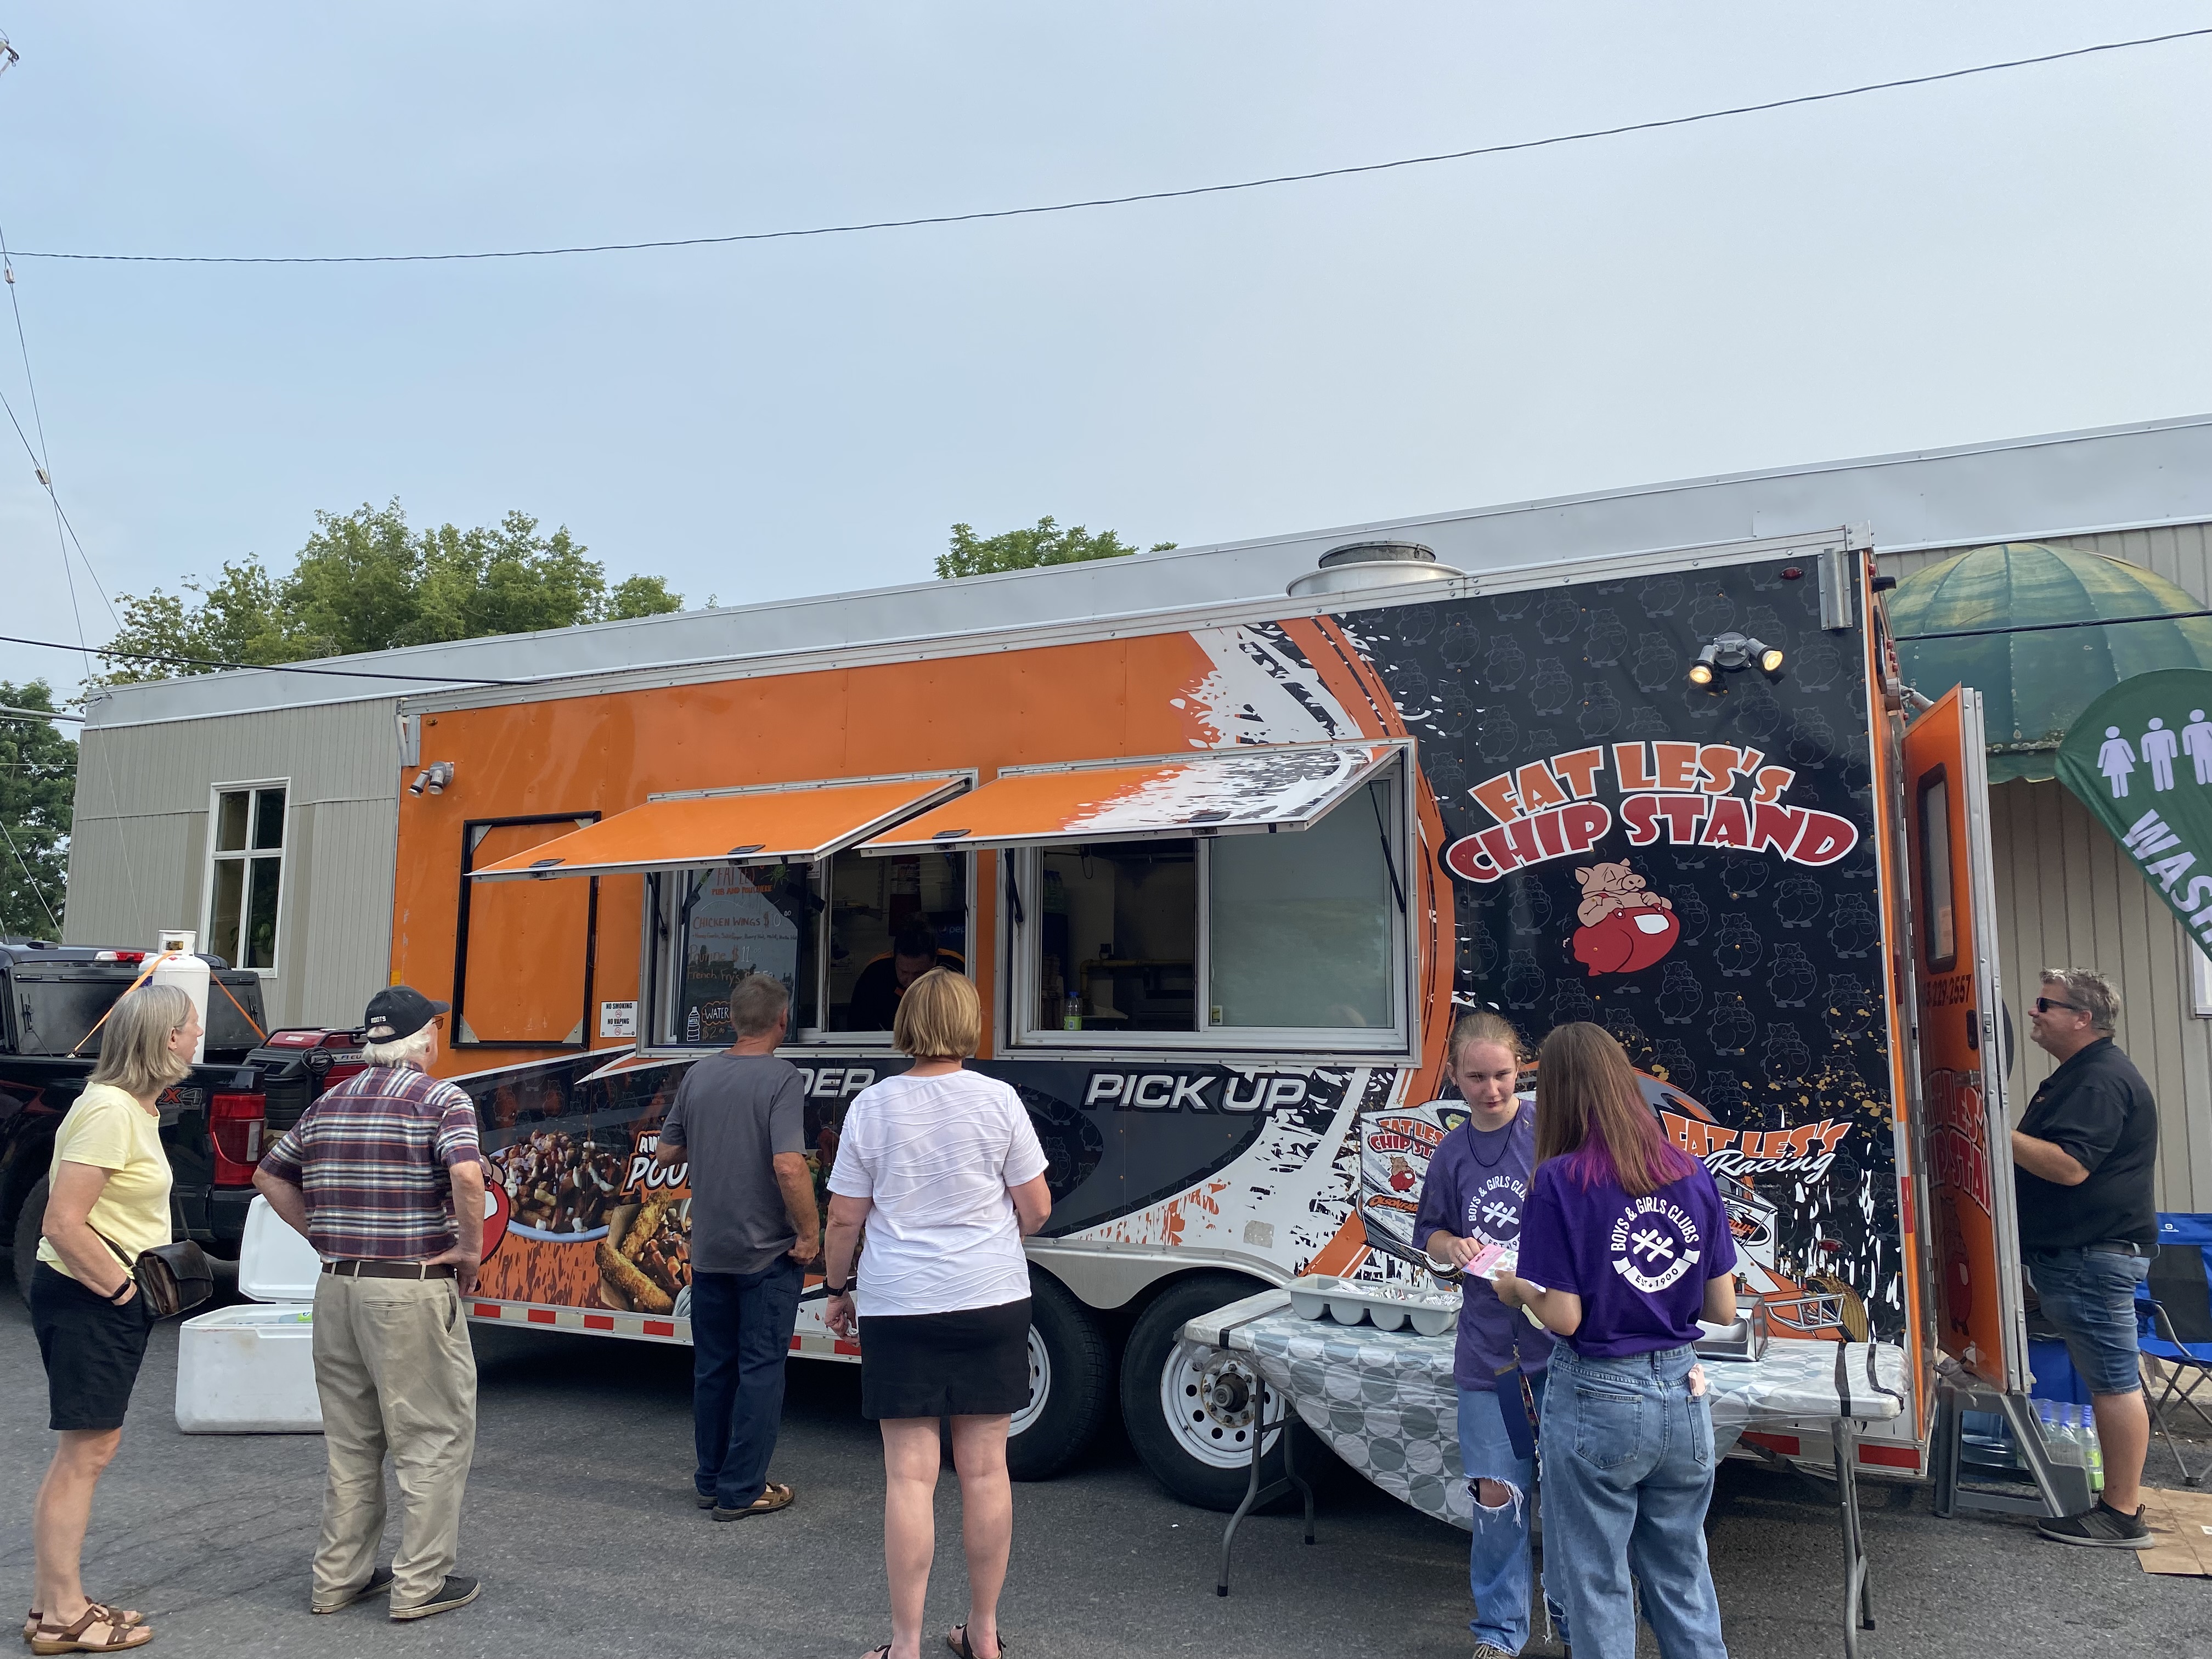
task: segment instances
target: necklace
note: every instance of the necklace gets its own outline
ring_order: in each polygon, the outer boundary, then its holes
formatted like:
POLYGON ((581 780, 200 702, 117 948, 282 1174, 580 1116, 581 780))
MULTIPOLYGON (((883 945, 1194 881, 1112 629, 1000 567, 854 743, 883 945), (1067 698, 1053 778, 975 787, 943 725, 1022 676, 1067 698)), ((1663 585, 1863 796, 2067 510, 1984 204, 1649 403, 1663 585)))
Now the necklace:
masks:
POLYGON ((1517 1107, 1516 1115, 1497 1129, 1487 1131, 1470 1128, 1471 1151, 1477 1164, 1485 1170, 1495 1169, 1511 1149, 1511 1131, 1520 1120, 1517 1107), (1499 1135, 1498 1149, 1496 1157, 1487 1160, 1481 1158, 1475 1138, 1484 1134, 1499 1135))

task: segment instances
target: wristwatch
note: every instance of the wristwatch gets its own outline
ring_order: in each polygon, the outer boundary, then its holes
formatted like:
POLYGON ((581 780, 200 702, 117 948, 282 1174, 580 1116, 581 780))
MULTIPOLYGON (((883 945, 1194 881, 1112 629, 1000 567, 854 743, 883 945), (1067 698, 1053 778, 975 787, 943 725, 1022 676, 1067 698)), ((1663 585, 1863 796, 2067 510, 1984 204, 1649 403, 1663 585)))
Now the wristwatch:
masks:
POLYGON ((825 1293, 830 1297, 850 1296, 854 1287, 850 1282, 842 1286, 830 1286, 825 1280, 824 1286, 825 1293))

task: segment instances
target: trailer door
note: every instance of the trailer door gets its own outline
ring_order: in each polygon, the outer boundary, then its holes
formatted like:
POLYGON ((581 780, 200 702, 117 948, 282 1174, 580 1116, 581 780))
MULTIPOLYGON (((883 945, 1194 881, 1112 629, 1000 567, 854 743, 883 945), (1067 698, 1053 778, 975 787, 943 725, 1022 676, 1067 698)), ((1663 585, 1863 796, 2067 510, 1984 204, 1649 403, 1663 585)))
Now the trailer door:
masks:
POLYGON ((1978 691, 1957 687, 1913 720, 1904 742, 1904 807, 1907 816, 1913 977, 1917 984, 1917 1057, 1923 1104, 1917 1115, 1928 1182, 1929 1239, 1937 1268, 1937 1334, 1939 1347, 1994 1389, 2024 1392, 2028 1384, 2020 1260, 2000 1030, 2002 1024, 1982 700, 1978 691))

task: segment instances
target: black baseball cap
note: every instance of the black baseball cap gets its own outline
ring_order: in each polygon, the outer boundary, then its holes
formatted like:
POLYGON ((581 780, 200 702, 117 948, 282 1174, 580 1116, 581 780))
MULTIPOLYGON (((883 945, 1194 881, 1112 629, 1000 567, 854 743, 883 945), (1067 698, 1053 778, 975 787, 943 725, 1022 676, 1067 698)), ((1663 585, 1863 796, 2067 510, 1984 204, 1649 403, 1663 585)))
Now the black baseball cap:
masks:
POLYGON ((366 1041, 377 1043, 392 1042, 413 1035, 450 1010, 450 1004, 429 999, 404 984, 388 987, 373 996, 366 1007, 366 1041))

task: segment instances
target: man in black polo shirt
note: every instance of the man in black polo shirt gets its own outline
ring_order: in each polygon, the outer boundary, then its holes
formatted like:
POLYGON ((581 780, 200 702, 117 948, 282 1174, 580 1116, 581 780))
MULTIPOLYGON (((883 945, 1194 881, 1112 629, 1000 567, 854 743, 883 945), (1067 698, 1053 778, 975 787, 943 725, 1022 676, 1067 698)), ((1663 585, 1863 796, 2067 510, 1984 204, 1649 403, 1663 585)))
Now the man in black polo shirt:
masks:
POLYGON ((2093 1547, 2146 1549, 2153 1541, 2140 1513, 2139 1483, 2148 1443, 2149 1421, 2140 1380, 2134 1291, 2145 1279, 2157 1237, 2153 1186, 2158 1129, 2153 1097, 2141 1073, 2112 1041, 2119 1000, 2105 978, 2086 969, 2045 969, 2030 1018, 2034 1042, 2061 1062, 2037 1091, 2011 1138, 2023 1256, 2044 1314, 2064 1338, 2074 1367, 2088 1387, 2106 1471, 2103 1498, 2083 1515, 2043 1521, 2040 1532, 2056 1541, 2093 1547))

